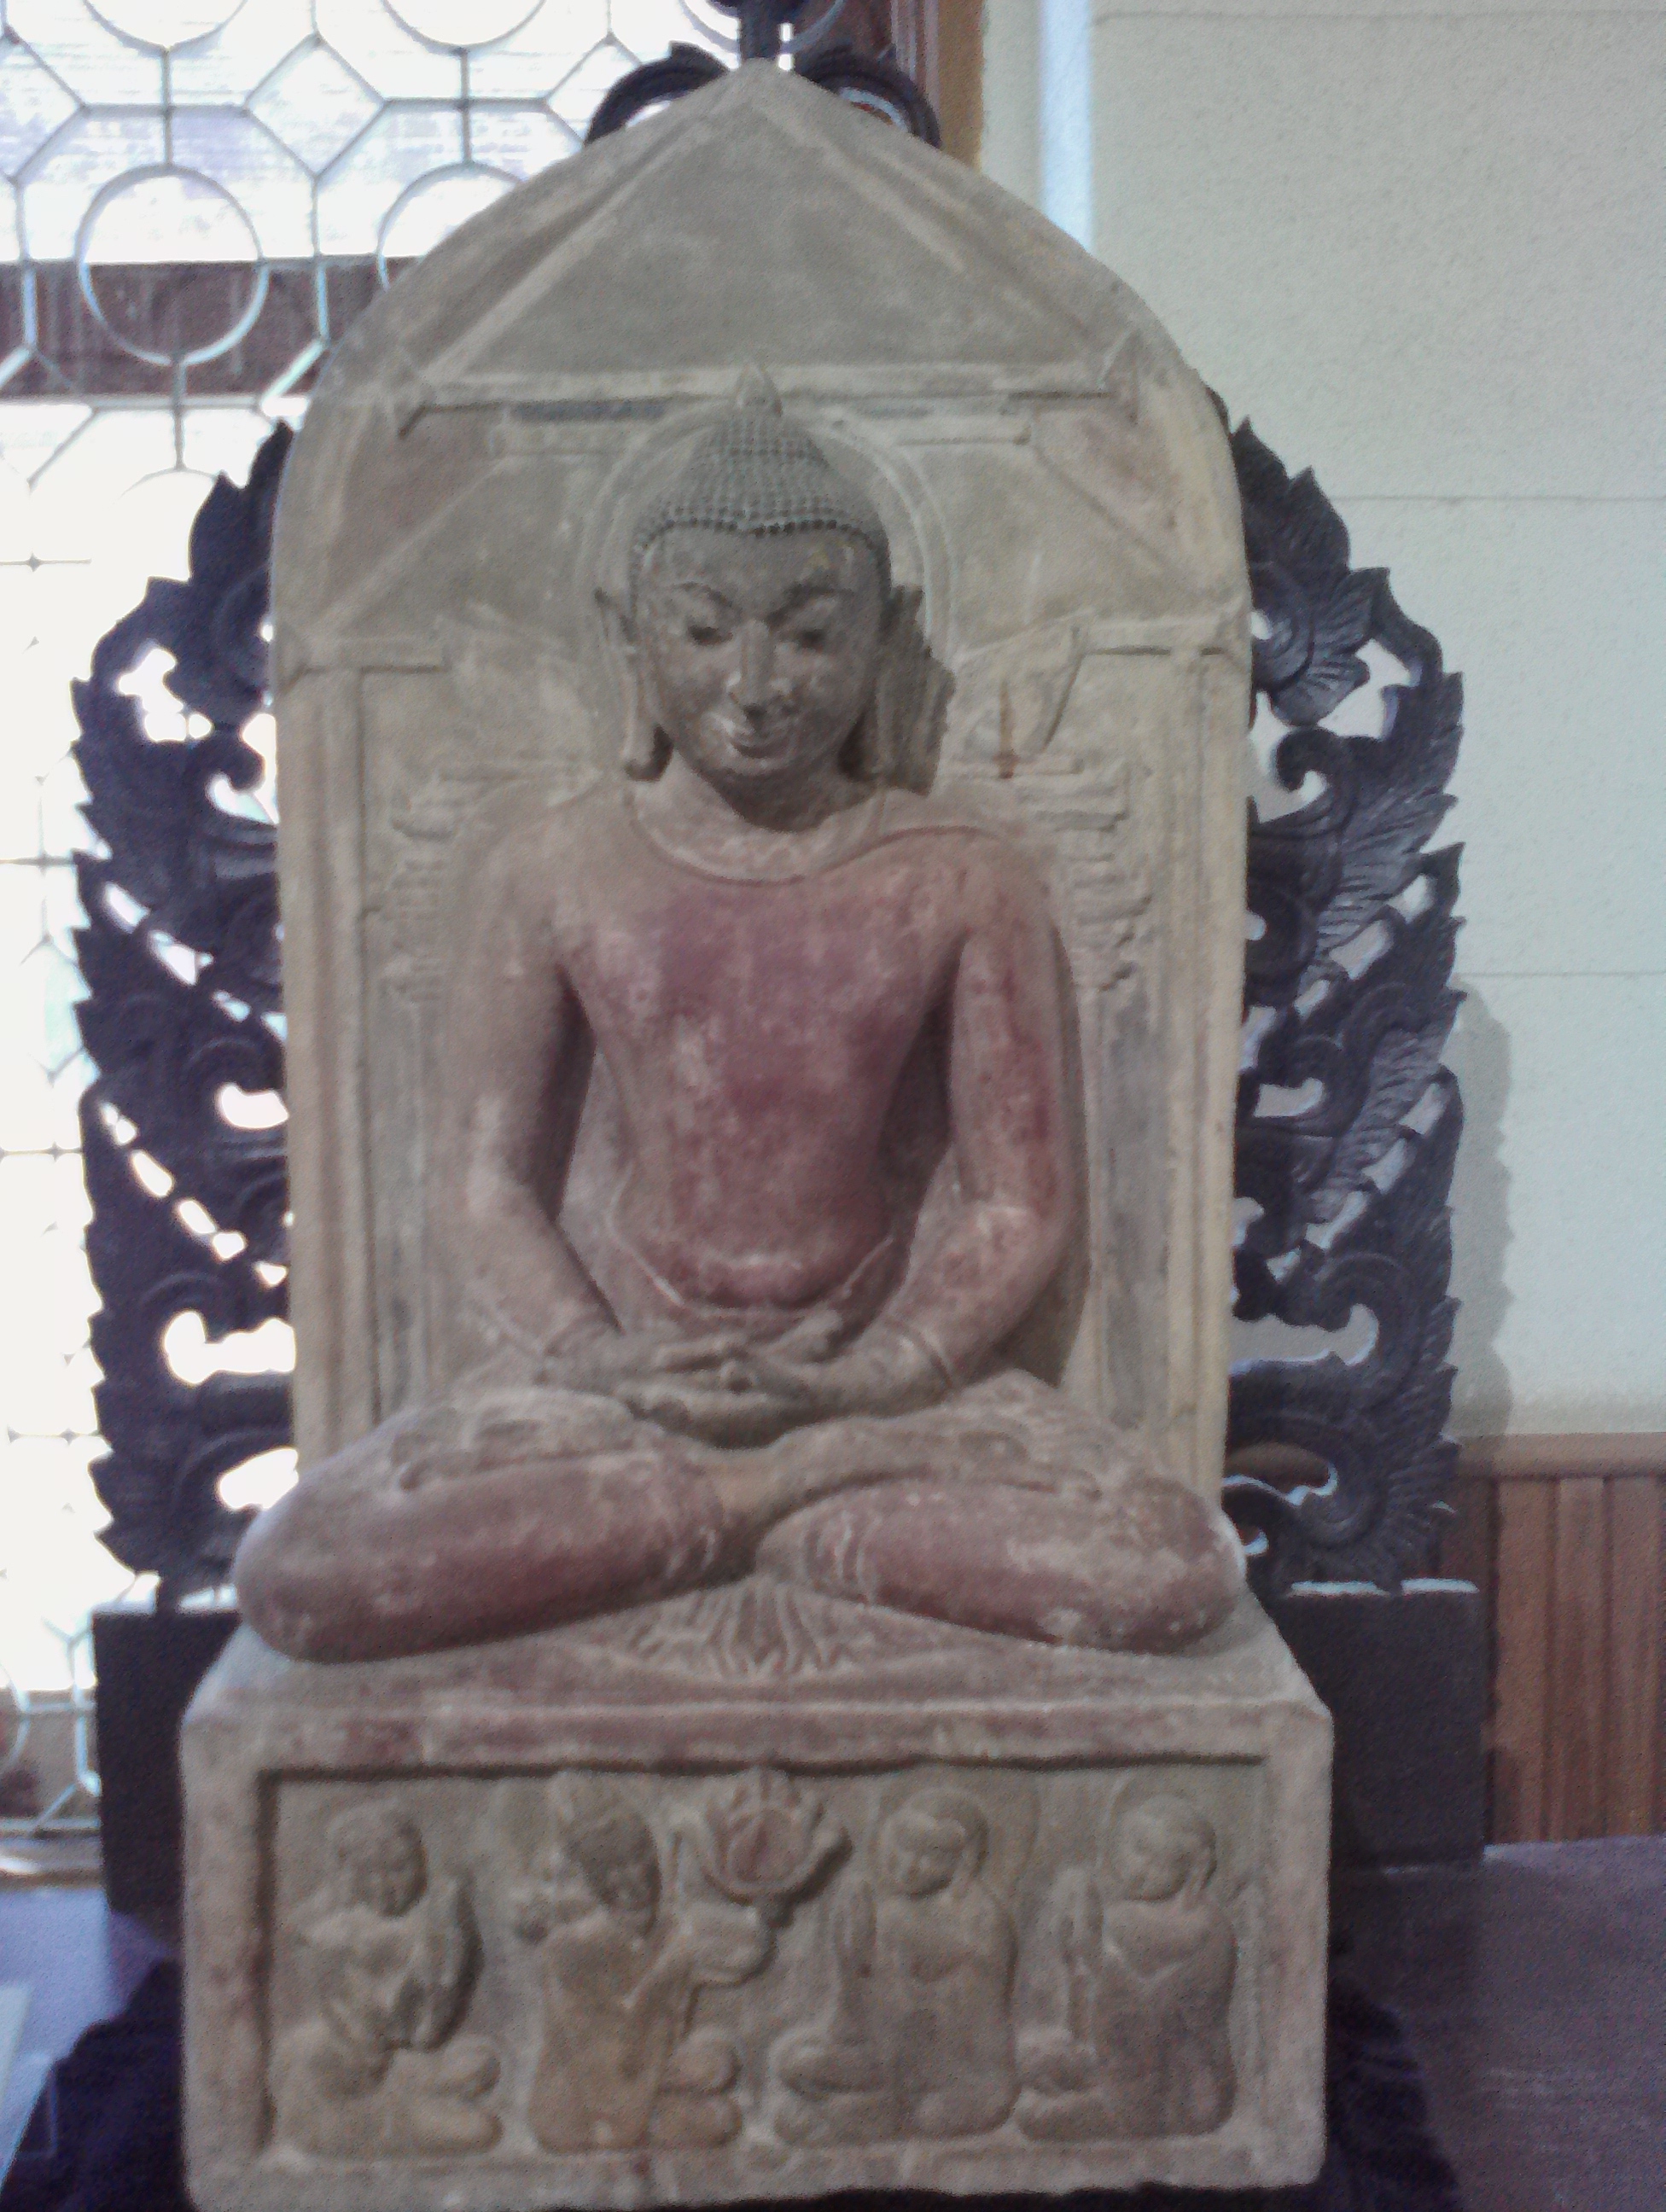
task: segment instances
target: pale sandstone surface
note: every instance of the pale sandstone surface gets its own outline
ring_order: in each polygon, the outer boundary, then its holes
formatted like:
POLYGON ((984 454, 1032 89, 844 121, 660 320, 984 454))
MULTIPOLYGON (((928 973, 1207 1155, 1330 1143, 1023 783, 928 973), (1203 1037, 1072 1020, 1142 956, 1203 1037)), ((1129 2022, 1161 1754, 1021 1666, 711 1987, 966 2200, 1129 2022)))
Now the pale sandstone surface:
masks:
POLYGON ((274 563, 301 1484, 239 1563, 250 1618, 299 1662, 240 1637, 188 1723, 187 2113, 192 2187, 204 2206, 515 2207, 709 2201, 910 2183, 958 2191, 1301 2179, 1319 2161, 1329 1721, 1252 1603, 1218 1512, 1242 890, 1248 602, 1231 460, 1207 396, 1124 287, 986 183, 777 71, 751 68, 514 193, 413 270, 338 349, 289 467, 274 563), (703 513, 640 562, 640 517, 681 497, 739 401, 782 416, 797 490, 831 465, 832 526, 758 544, 703 513), (722 716, 757 681, 752 738, 800 747, 794 812, 749 811, 722 716), (660 605, 696 585, 734 599, 734 638, 678 637, 660 605), (814 582, 835 607, 829 653, 793 635, 780 599, 814 582))
POLYGON ((1039 1647, 808 1595, 758 1578, 538 1637, 407 1661, 313 1667, 281 1659, 242 1632, 205 1685, 187 1726, 190 2171, 205 2209, 672 2204, 905 2185, 959 2191, 1115 2186, 1148 2179, 1241 2186, 1310 2173, 1319 2158, 1329 1721, 1253 1601, 1191 1653, 1169 1660, 1039 1647), (343 1845, 380 1817, 380 1914, 342 1892, 343 1845), (420 1840, 421 1894, 398 1868, 399 1829, 420 1840))
MULTIPOLYGON (((295 1240, 293 1279, 301 1453, 309 1465, 465 1371, 483 1350, 434 1226, 436 1068, 446 988, 494 846, 618 770, 625 696, 595 588, 624 598, 633 512, 679 467, 755 365, 883 520, 897 581, 918 593, 910 653, 887 661, 872 750, 898 798, 920 793, 1013 839, 1045 887, 1071 975, 1063 1027, 1082 1200, 1067 1262, 1026 1327, 1021 1355, 1208 1494, 1218 1486, 1224 1425, 1231 1153, 1243 923, 1241 737, 1247 707, 1248 593, 1231 456, 1208 398, 1145 310, 1105 269, 987 182, 803 85, 754 67, 535 180, 437 249, 348 334, 313 401, 283 488, 274 568, 295 1240)), ((581 1215, 591 1189, 580 1171, 567 1204, 581 1215)))

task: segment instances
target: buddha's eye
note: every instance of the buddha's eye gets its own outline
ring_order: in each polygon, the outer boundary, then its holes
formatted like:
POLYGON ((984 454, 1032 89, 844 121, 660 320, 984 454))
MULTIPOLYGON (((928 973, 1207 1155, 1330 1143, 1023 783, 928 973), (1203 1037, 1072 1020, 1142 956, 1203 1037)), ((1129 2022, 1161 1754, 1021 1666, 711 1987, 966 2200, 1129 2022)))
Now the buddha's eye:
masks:
POLYGON ((802 649, 813 652, 822 650, 828 641, 828 633, 824 629, 812 628, 797 630, 793 635, 793 642, 802 649))
POLYGON ((703 647, 725 642, 728 634, 720 626, 709 623, 692 623, 686 626, 686 635, 690 641, 703 647))

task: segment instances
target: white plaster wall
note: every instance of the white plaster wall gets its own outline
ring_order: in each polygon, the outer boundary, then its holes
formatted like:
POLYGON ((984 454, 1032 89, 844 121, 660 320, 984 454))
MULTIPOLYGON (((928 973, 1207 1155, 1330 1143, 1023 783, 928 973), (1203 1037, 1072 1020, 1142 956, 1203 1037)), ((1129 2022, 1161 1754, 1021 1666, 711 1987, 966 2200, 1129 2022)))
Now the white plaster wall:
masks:
POLYGON ((1272 12, 1255 1, 991 0, 986 10, 986 168, 1058 216, 1059 128, 1081 90, 1051 59, 1079 35, 1089 53, 1091 246, 1153 307, 1200 372, 1293 468, 1310 465, 1350 525, 1356 562, 1389 566, 1400 604, 1437 634, 1466 683, 1466 728, 1449 832, 1465 842, 1458 981, 1469 994, 1451 1050, 1469 1118, 1455 1189, 1458 1432, 1666 1429, 1666 7, 1499 9, 1335 0, 1272 12))

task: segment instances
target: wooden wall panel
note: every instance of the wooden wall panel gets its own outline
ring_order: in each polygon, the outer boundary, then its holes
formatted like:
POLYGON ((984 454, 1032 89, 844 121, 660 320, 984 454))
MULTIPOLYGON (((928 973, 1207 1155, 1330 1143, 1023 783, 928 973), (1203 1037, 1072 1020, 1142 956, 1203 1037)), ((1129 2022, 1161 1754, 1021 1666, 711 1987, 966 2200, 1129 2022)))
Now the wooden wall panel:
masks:
MULTIPOLYGON (((944 150, 976 167, 980 161, 982 125, 982 0, 887 0, 891 42, 897 61, 926 94, 939 113, 944 150)), ((866 13, 873 17, 881 11, 869 0, 866 13)))
POLYGON ((1554 1498, 1554 1550, 1550 1576, 1549 1667, 1544 1833, 1554 1840, 1581 1839, 1605 1833, 1609 1662, 1608 1485, 1598 1478, 1575 1478, 1545 1486, 1554 1498))
POLYGON ((1499 1486, 1493 1613, 1493 1787, 1489 1832, 1493 1838, 1538 1837, 1545 1833, 1553 1543, 1556 1513, 1550 1484, 1525 1481, 1499 1486))
POLYGON ((1441 1572, 1473 1581, 1483 1594, 1492 1666, 1489 1838, 1495 1842, 1563 1838, 1666 1831, 1666 1437, 1642 1436, 1511 1437, 1465 1445, 1440 1558, 1441 1572))
POLYGON ((1617 1478, 1609 1485, 1610 1538, 1610 1691, 1608 1716, 1608 1833, 1634 1835, 1666 1826, 1666 1757, 1663 1757, 1663 1573, 1666 1486, 1647 1477, 1617 1478))
POLYGON ((1497 1503, 1495 1486, 1489 1481, 1459 1476, 1453 1486, 1451 1518, 1440 1545, 1440 1571, 1444 1576, 1472 1583, 1481 1596, 1485 1640, 1490 1651, 1494 1634, 1493 1603, 1497 1580, 1497 1503))

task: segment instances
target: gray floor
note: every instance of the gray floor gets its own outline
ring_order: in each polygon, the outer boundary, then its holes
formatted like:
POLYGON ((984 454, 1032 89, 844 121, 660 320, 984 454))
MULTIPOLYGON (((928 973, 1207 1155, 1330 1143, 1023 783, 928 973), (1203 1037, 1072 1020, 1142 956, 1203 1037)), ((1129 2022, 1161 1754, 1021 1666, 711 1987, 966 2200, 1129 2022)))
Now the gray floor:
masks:
POLYGON ((1426 1870, 1354 1878, 1338 1887, 1337 1921, 1353 1937, 1349 1965, 1356 1978, 1401 2015, 1428 2081, 1437 2132, 1460 2176, 1466 2212, 1662 2212, 1666 2206, 1666 1837, 1493 1848, 1478 1870, 1426 1870))
POLYGON ((0 1890, 0 1984, 21 1985, 29 1992, 17 2054, 0 2107, 0 2174, 4 2174, 50 2063, 67 2052, 85 2028, 121 2009, 149 1966, 167 1954, 164 1946, 135 1922, 109 1912, 100 1890, 92 1887, 0 1890))

